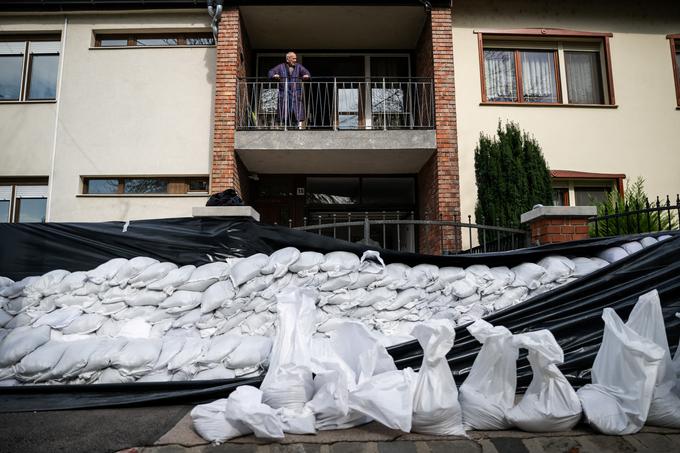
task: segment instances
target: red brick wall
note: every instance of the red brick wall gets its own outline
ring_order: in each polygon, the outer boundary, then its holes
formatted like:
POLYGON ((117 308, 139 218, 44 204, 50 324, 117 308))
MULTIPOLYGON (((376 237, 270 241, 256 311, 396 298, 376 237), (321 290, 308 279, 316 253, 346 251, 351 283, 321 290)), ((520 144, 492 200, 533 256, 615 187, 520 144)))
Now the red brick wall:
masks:
POLYGON ((247 201, 249 184, 245 167, 240 161, 234 150, 234 140, 236 113, 236 89, 237 77, 247 76, 249 63, 251 57, 246 34, 241 22, 239 9, 235 7, 227 7, 221 17, 218 38, 216 45, 216 69, 213 138, 210 184, 211 193, 233 188, 247 201))
MULTIPOLYGON (((432 8, 430 20, 426 23, 416 53, 416 64, 423 67, 416 70, 416 74, 429 75, 426 54, 431 48, 431 74, 434 79, 436 141, 437 151, 420 171, 418 177, 420 209, 420 215, 422 219, 460 221, 459 170, 458 165, 453 54, 452 20, 450 8, 432 8)), ((460 250, 461 246, 460 230, 449 227, 441 228, 437 227, 423 227, 420 231, 420 253, 438 254, 444 251, 460 250)))
POLYGON ((530 225, 531 229, 531 241, 532 245, 541 245, 553 243, 559 243, 568 241, 585 239, 589 237, 588 230, 588 222, 587 218, 569 217, 543 217, 532 221, 530 225))

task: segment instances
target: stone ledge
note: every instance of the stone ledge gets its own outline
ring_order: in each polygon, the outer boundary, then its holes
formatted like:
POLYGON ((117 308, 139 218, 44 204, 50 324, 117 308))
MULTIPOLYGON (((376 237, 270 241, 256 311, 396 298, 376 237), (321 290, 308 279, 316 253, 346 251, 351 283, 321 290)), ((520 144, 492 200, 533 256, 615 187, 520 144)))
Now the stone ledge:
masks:
POLYGON ((192 212, 192 217, 250 217, 257 221, 260 221, 260 214, 250 206, 201 206, 199 207, 193 207, 192 212))
POLYGON ((543 206, 535 208, 530 211, 521 214, 521 222, 524 223, 530 222, 539 218, 562 217, 589 217, 597 215, 597 209, 593 206, 543 206))

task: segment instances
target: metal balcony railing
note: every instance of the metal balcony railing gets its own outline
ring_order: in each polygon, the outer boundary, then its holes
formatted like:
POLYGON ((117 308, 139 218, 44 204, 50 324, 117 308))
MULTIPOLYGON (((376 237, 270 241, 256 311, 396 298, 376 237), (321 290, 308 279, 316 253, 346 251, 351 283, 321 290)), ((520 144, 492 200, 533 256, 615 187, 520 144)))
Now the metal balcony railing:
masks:
POLYGON ((434 103, 433 82, 431 78, 336 78, 316 78, 308 80, 286 79, 280 81, 258 78, 243 78, 237 80, 237 100, 236 129, 284 130, 312 129, 347 130, 434 129, 434 103))

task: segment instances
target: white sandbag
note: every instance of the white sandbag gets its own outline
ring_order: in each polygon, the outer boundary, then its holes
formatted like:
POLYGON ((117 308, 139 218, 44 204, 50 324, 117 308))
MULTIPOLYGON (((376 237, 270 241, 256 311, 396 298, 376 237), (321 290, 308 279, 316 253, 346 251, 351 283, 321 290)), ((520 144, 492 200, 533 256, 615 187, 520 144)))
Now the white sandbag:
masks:
POLYGON ((204 439, 218 445, 230 439, 251 433, 252 431, 241 422, 232 423, 226 420, 225 416, 229 406, 227 398, 217 400, 207 404, 198 405, 192 409, 191 413, 192 425, 195 431, 204 439))
POLYGON ((196 268, 194 265, 186 265, 171 271, 163 278, 147 285, 147 289, 162 291, 169 295, 170 295, 179 287, 188 281, 196 268))
POLYGON ((98 300, 97 296, 93 295, 85 296, 77 296, 70 294, 65 294, 58 297, 54 300, 55 306, 61 308, 70 307, 74 307, 78 308, 82 310, 86 308, 95 304, 98 300))
POLYGON ((467 273, 465 278, 454 281, 446 286, 443 294, 449 294, 461 299, 469 297, 476 293, 478 288, 478 280, 473 276, 467 273))
POLYGON ((239 288, 235 296, 237 298, 249 298, 272 285, 273 279, 273 275, 267 275, 265 276, 255 277, 244 284, 239 288))
POLYGON ((239 386, 228 398, 227 408, 225 412, 225 419, 231 424, 239 427, 243 425, 247 426, 258 438, 275 439, 283 439, 284 436, 282 423, 275 410, 267 405, 262 403, 262 393, 259 389, 249 386, 239 386))
POLYGON ((216 366, 200 372, 193 376, 192 380, 205 380, 228 379, 232 379, 236 377, 234 371, 226 368, 222 365, 218 365, 216 366))
POLYGON ((74 320, 68 325, 62 329, 62 333, 66 335, 77 334, 88 334, 97 331, 102 325, 107 318, 106 316, 95 314, 82 314, 74 320))
POLYGON ((497 294, 502 294, 507 287, 515 280, 515 273, 508 268, 504 266, 491 268, 489 272, 492 274, 493 278, 488 286, 487 286, 481 291, 482 295, 497 294))
POLYGON ((329 277, 333 278, 353 272, 358 270, 360 265, 360 258, 353 253, 341 251, 336 251, 325 254, 325 259, 319 268, 323 271, 329 273, 329 277))
POLYGON ((399 293, 396 298, 387 305, 383 307, 382 304, 376 304, 372 306, 377 310, 397 310, 403 308, 401 307, 407 308, 406 306, 410 304, 412 307, 416 303, 420 301, 425 297, 426 293, 422 289, 418 288, 409 288, 399 293))
POLYGON ((131 279, 137 276, 149 267, 159 262, 158 260, 147 257, 135 257, 124 263, 118 270, 113 278, 109 282, 109 286, 118 286, 125 287, 131 279))
POLYGON ((10 285, 11 284, 15 282, 11 279, 7 277, 0 276, 0 288, 3 288, 10 285))
POLYGON ((418 325, 412 330, 411 335, 416 337, 423 350, 423 361, 417 377, 413 402, 412 431, 425 434, 444 435, 466 435, 462 422, 462 412, 458 399, 458 391, 446 358, 447 354, 453 346, 455 337, 454 327, 450 322, 442 320, 433 320, 418 325))
POLYGON ((192 310, 182 313, 182 316, 173 321, 172 326, 174 328, 181 328, 187 326, 194 326, 199 320, 201 316, 201 312, 200 307, 192 310))
POLYGON ((237 305, 237 313, 226 320, 226 321, 216 332, 217 335, 220 335, 224 333, 229 332, 234 329, 241 325, 252 313, 248 311, 239 311, 237 305))
POLYGON ((382 278, 382 273, 377 273, 363 272, 361 271, 356 273, 356 279, 347 287, 350 289, 363 289, 367 288, 381 278, 382 278))
POLYGON ((110 366, 114 358, 125 346, 130 341, 126 338, 110 338, 104 337, 100 339, 94 340, 92 342, 96 342, 97 346, 88 357, 86 365, 79 371, 80 377, 85 374, 102 370, 110 366))
POLYGON ((186 341, 186 337, 176 336, 166 336, 162 338, 162 346, 157 360, 153 367, 154 370, 163 370, 167 369, 168 364, 182 349, 186 341))
POLYGON ((276 416, 280 419, 283 433, 300 434, 316 434, 315 417, 311 409, 304 407, 298 411, 293 410, 286 407, 283 407, 276 410, 276 416))
POLYGON ((117 369, 113 368, 108 368, 103 370, 94 383, 99 384, 117 384, 133 382, 136 377, 126 374, 124 370, 117 369))
POLYGON ((92 313, 99 314, 105 316, 110 316, 129 307, 125 302, 121 302, 109 304, 103 304, 101 301, 83 308, 84 312, 88 313, 92 313))
POLYGON ((317 296, 316 291, 306 288, 302 289, 291 287, 283 290, 277 297, 278 331, 273 344, 269 360, 269 369, 260 387, 263 392, 263 402, 274 408, 280 408, 284 407, 296 411, 301 411, 304 405, 311 399, 313 392, 313 386, 311 364, 311 342, 315 327, 315 303, 317 296))
MULTIPOLYGON (((82 296, 99 295, 103 290, 103 284, 96 284, 89 281, 85 281, 84 285, 77 289, 71 291, 74 296, 82 296)), ((74 274, 71 274, 65 278, 60 285, 61 286, 69 277, 74 274)), ((85 275, 85 272, 80 274, 85 275)))
POLYGON ((23 294, 24 288, 40 278, 39 276, 30 276, 18 281, 14 282, 0 289, 0 297, 8 298, 10 299, 18 297, 23 294))
POLYGON ((411 268, 407 275, 408 286, 416 288, 425 288, 434 284, 439 279, 439 268, 436 266, 428 264, 420 264, 411 268))
POLYGON ((372 250, 366 250, 360 258, 360 265, 358 271, 363 273, 382 274, 385 268, 385 264, 378 251, 372 250))
POLYGON ((514 335, 513 341, 516 347, 528 349, 528 358, 533 374, 533 378, 520 402, 508 411, 506 415, 510 423, 525 431, 534 432, 555 432, 571 430, 580 420, 582 411, 578 396, 568 381, 556 366, 564 361, 563 352, 550 331, 546 329, 527 333, 514 335))
POLYGON ((146 319, 152 317, 159 309, 155 307, 151 306, 140 306, 136 307, 130 307, 120 311, 112 315, 112 318, 118 320, 125 320, 138 319, 146 321, 146 319))
POLYGON ((129 280, 130 285, 135 288, 142 288, 152 283, 163 279, 172 271, 178 269, 177 264, 166 262, 160 262, 150 266, 137 276, 129 280))
POLYGON ((123 302, 130 296, 137 294, 139 290, 129 287, 123 288, 116 286, 108 289, 102 294, 99 295, 99 297, 104 304, 123 302))
POLYGON ((122 337, 133 338, 145 339, 149 338, 152 326, 147 322, 141 319, 136 318, 124 321, 120 325, 120 329, 117 335, 122 337))
POLYGON ((301 253, 298 259, 288 267, 288 271, 292 273, 297 273, 303 276, 315 274, 319 271, 321 264, 326 260, 323 254, 316 252, 307 251, 301 253))
POLYGON ((563 256, 559 256, 558 255, 545 257, 537 263, 546 270, 546 274, 541 279, 541 283, 544 284, 555 282, 562 282, 572 275, 572 274, 575 269, 574 263, 569 259, 563 256))
POLYGON ((0 368, 9 366, 14 364, 49 340, 51 330, 49 326, 45 325, 34 328, 26 326, 17 328, 9 333, 0 344, 0 368))
POLYGON ((386 287, 390 289, 400 289, 408 284, 407 275, 410 270, 410 267, 401 263, 391 263, 386 265, 382 274, 382 278, 369 286, 369 288, 386 287))
POLYGON ((476 285, 483 288, 494 278, 493 274, 490 272, 490 268, 487 265, 478 264, 469 266, 465 269, 467 277, 471 277, 475 280, 476 285))
MULTIPOLYGON (((642 247, 645 248, 650 246, 658 242, 656 238, 649 236, 643 238, 639 241, 642 247)), ((2 295, 1 292, 0 295, 2 295)))
POLYGON ((161 350, 162 342, 158 339, 145 339, 131 338, 127 343, 118 353, 113 355, 111 362, 112 366, 120 370, 124 375, 131 376, 140 376, 147 373, 152 370, 158 359, 161 350))
POLYGON ((129 295, 124 298, 125 303, 130 306, 157 306, 167 298, 167 295, 163 292, 148 290, 141 290, 143 291, 136 292, 129 295))
POLYGON ((28 295, 35 294, 40 297, 55 294, 57 286, 70 272, 62 269, 59 269, 48 272, 40 277, 24 288, 24 292, 28 295))
POLYGON ((235 292, 234 286, 230 280, 220 281, 210 286, 201 296, 201 313, 209 313, 219 308, 228 301, 234 298, 235 292))
POLYGON ((42 382, 50 379, 53 375, 51 371, 60 359, 67 347, 68 343, 57 341, 48 341, 24 357, 15 367, 16 376, 19 380, 27 382, 42 382))
POLYGON ((476 357, 468 376, 459 389, 459 399, 463 414, 463 422, 466 429, 489 430, 499 430, 511 428, 512 424, 506 419, 506 413, 514 404, 516 385, 516 363, 518 356, 518 351, 512 340, 513 336, 509 330, 502 326, 494 326, 483 320, 479 319, 466 328, 482 345, 481 350, 476 357))
POLYGON ((385 306, 389 305, 397 296, 397 291, 386 287, 379 287, 369 291, 362 297, 360 301, 359 306, 366 307, 371 307, 377 304, 381 304, 385 306))
POLYGON ((66 347, 52 371, 52 377, 64 379, 69 379, 79 374, 82 369, 86 366, 90 357, 101 345, 102 338, 97 338, 64 343, 66 347))
POLYGON ((624 249, 629 256, 630 254, 635 253, 643 249, 642 245, 638 242, 636 241, 633 241, 622 244, 620 247, 624 249))
POLYGON ((272 346, 272 339, 268 337, 260 336, 243 337, 241 342, 224 360, 225 365, 231 369, 246 368, 259 366, 263 366, 267 362, 272 346))
POLYGON ((269 256, 259 253, 236 262, 229 271, 229 277, 234 285, 236 287, 237 287, 261 274, 261 270, 269 261, 269 256))
POLYGON ((294 275, 290 273, 286 273, 286 274, 270 283, 267 288, 258 292, 256 295, 270 300, 273 302, 276 295, 284 288, 288 286, 291 286, 290 283, 292 280, 294 275))
POLYGON ((269 257, 268 263, 260 269, 263 275, 268 275, 273 274, 273 278, 279 278, 288 272, 289 267, 293 264, 297 262, 301 254, 297 248, 291 247, 285 247, 287 248, 280 249, 272 253, 269 257))
POLYGON ((58 309, 42 316, 36 320, 33 324, 34 327, 49 326, 55 329, 61 329, 67 326, 82 314, 82 311, 79 307, 73 306, 58 309))
POLYGON ((202 265, 195 269, 188 280, 177 289, 181 290, 201 292, 206 290, 211 285, 220 280, 224 280, 227 276, 231 266, 227 263, 218 261, 202 265))
POLYGON ((670 353, 658 291, 654 290, 640 296, 636 304, 630 314, 626 325, 643 337, 651 341, 663 350, 664 355, 660 365, 646 423, 650 425, 674 428, 680 428, 680 397, 673 391, 680 383, 677 378, 670 353))
MULTIPOLYGON (((496 299, 491 303, 492 307, 492 311, 498 311, 505 308, 515 305, 522 302, 526 299, 529 292, 529 287, 520 286, 519 287, 509 288, 504 291, 501 296, 496 299)), ((482 303, 485 303, 484 299, 482 299, 482 303)))
POLYGON ((0 308, 0 328, 5 326, 13 317, 13 316, 8 313, 4 310, 0 308))
POLYGON ((276 319, 275 315, 267 311, 258 313, 252 312, 250 316, 240 325, 243 334, 248 335, 265 335, 273 326, 276 319))
POLYGON ((577 391, 587 421, 595 429, 605 434, 616 435, 632 434, 640 430, 646 421, 653 394, 659 368, 665 352, 651 341, 639 335, 633 330, 625 325, 613 309, 605 308, 602 315, 605 325, 602 342, 592 367, 592 384, 588 384, 577 391))
POLYGON ((207 344, 202 338, 187 338, 180 352, 177 353, 168 363, 167 368, 171 371, 177 370, 188 371, 191 366, 198 360, 207 344))
POLYGON ((118 321, 112 318, 107 319, 98 330, 97 333, 98 336, 107 337, 117 337, 123 324, 123 321, 118 321))
POLYGON ((147 374, 136 380, 136 381, 141 383, 146 382, 171 382, 173 379, 173 374, 166 370, 160 370, 158 371, 153 371, 147 374))
POLYGON ((110 280, 113 279, 116 274, 121 268, 124 265, 129 261, 124 258, 115 258, 103 263, 96 268, 87 272, 86 274, 88 279, 95 284, 101 284, 110 280))
POLYGON ((34 307, 40 303, 40 298, 35 296, 31 297, 20 296, 15 298, 10 299, 7 303, 4 304, 4 308, 9 314, 16 315, 25 311, 30 308, 34 307))
POLYGON ((574 277, 582 277, 591 273, 603 267, 607 266, 610 263, 600 258, 594 257, 589 258, 587 257, 579 257, 571 259, 575 266, 575 269, 572 275, 574 277))
POLYGON ((597 256, 602 259, 610 263, 613 263, 628 256, 628 252, 621 247, 610 247, 599 253, 597 256))
POLYGON ((331 292, 347 288, 351 285, 357 282, 358 278, 358 272, 350 272, 336 277, 330 278, 325 282, 320 285, 318 289, 321 291, 331 292))
POLYGON ((170 313, 179 313, 185 311, 191 310, 197 307, 201 304, 202 297, 202 293, 198 292, 182 290, 178 290, 171 295, 169 297, 159 304, 159 308, 165 309, 170 313))

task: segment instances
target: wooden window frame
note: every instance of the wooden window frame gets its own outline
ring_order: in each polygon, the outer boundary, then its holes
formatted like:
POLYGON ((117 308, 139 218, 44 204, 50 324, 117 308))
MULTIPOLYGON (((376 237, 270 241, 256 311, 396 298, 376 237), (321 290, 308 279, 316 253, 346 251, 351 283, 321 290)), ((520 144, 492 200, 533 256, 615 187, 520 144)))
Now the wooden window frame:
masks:
POLYGON ((680 53, 680 34, 671 34, 667 35, 667 39, 669 39, 671 54, 673 72, 675 89, 676 95, 676 107, 680 109, 680 67, 678 67, 678 61, 676 55, 678 53, 680 53))
POLYGON ((99 33, 95 32, 94 48, 125 48, 129 47, 142 48, 163 48, 192 47, 215 47, 214 37, 211 32, 200 31, 202 32, 137 32, 133 33, 123 32, 99 33), (172 45, 142 46, 138 45, 138 39, 176 39, 178 44, 172 45), (128 43, 124 46, 102 46, 102 39, 118 39, 116 40, 126 39, 128 43), (208 44, 192 45, 187 43, 187 38, 213 38, 213 44, 208 44))
MULTIPOLYGON (((0 103, 30 103, 53 102, 57 100, 57 94, 55 91, 55 98, 38 99, 32 100, 28 99, 28 93, 30 85, 31 72, 31 63, 33 55, 49 55, 61 57, 61 52, 47 52, 34 54, 30 52, 30 42, 43 42, 48 41, 61 42, 61 32, 47 32, 38 34, 4 34, 0 35, 0 42, 23 42, 24 49, 22 55, 22 66, 20 86, 19 98, 14 100, 0 100, 0 103)), ((13 54, 2 54, 5 55, 15 55, 13 54)), ((61 65, 61 59, 58 64, 61 65)))
MULTIPOLYGON (((519 105, 584 107, 601 106, 616 106, 611 59, 611 55, 609 39, 614 35, 610 32, 588 32, 563 29, 526 28, 522 29, 490 29, 474 30, 473 33, 477 34, 480 75, 481 96, 482 104, 495 105, 519 105), (606 89, 608 102, 601 104, 571 104, 563 102, 561 86, 559 62, 555 62, 556 79, 559 103, 524 102, 520 101, 521 80, 517 75, 521 70, 516 53, 524 49, 513 49, 515 53, 515 69, 517 79, 518 102, 504 102, 488 101, 486 90, 484 59, 484 36, 516 38, 520 37, 539 38, 551 38, 558 41, 565 38, 592 38, 602 41, 606 72, 607 85, 606 89)), ((680 93, 677 101, 680 106, 680 93)), ((675 35, 679 40, 680 35, 675 35)))
MULTIPOLYGON (((18 223, 19 215, 19 211, 18 207, 20 203, 17 197, 17 186, 27 186, 25 185, 36 186, 41 185, 48 186, 48 178, 44 177, 28 177, 24 178, 18 177, 4 177, 0 179, 0 186, 11 186, 11 193, 9 203, 8 223, 18 223)), ((42 197, 38 198, 42 200, 42 197)))
POLYGON ((206 194, 210 190, 202 191, 190 190, 189 182, 197 180, 203 180, 209 183, 209 177, 191 176, 184 177, 152 176, 84 176, 82 178, 83 184, 82 195, 105 196, 123 195, 121 196, 158 195, 162 196, 169 195, 206 194), (129 193, 125 192, 125 181, 129 179, 155 179, 167 182, 167 191, 159 193, 129 193), (112 180, 114 179, 118 180, 117 191, 109 193, 91 194, 88 191, 88 183, 92 180, 112 180))

